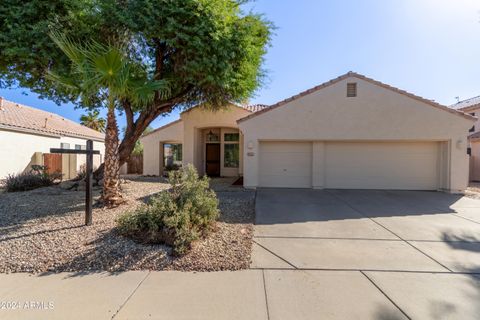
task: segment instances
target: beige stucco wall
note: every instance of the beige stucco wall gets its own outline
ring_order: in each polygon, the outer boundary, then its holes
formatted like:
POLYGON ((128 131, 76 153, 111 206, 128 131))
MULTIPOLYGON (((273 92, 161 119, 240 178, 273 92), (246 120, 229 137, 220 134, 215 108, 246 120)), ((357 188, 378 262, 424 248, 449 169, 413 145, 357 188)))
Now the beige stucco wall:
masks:
MULTIPOLYGON (((250 114, 250 112, 242 108, 231 105, 223 109, 215 112, 203 109, 199 107, 186 112, 182 113, 181 118, 184 123, 184 131, 183 164, 191 163, 195 165, 202 175, 205 169, 204 160, 204 143, 202 137, 202 129, 214 127, 238 129, 237 120, 250 114)), ((239 174, 243 174, 243 164, 242 149, 240 151, 240 163, 239 174)), ((230 170, 222 165, 221 172, 222 175, 228 175, 230 170)), ((223 146, 220 154, 223 154, 223 146)), ((222 133, 227 131, 223 129, 222 133)))
POLYGON ((470 180, 475 181, 480 181, 480 140, 475 140, 470 143, 471 148, 470 169, 470 180))
MULTIPOLYGON (((60 148, 62 143, 69 143, 71 149, 75 149, 75 144, 86 145, 86 140, 72 137, 55 137, 12 131, 0 130, 0 180, 9 174, 19 173, 29 169, 30 164, 36 164, 43 158, 38 153, 49 153, 50 148, 60 148)), ((94 149, 101 151, 101 156, 94 155, 94 166, 98 167, 103 160, 104 150, 104 142, 94 141, 94 149)), ((75 165, 77 171, 85 161, 85 156, 78 156, 75 165)))
MULTIPOLYGON (((474 123, 475 129, 474 133, 475 132, 479 132, 480 130, 480 106, 476 107, 468 108, 465 109, 465 113, 467 113, 475 116, 476 118, 477 116, 477 121, 474 123)), ((472 133, 471 131, 470 134, 472 133)))
MULTIPOLYGON (((468 178, 467 133, 473 121, 439 109, 420 101, 355 77, 351 77, 290 102, 282 106, 239 123, 239 127, 244 135, 244 183, 246 187, 258 187, 258 151, 259 141, 266 140, 280 141, 285 140, 298 141, 444 141, 447 146, 448 159, 445 170, 448 178, 444 188, 454 192, 465 189, 468 178), (358 94, 353 98, 346 98, 346 82, 356 82, 358 94)), ((314 156, 314 161, 322 161, 321 153, 314 156)), ((320 146, 314 146, 314 150, 321 152, 320 146)))
POLYGON ((144 149, 143 154, 143 175, 153 175, 157 176, 161 174, 162 163, 163 156, 161 153, 160 145, 164 143, 183 143, 183 133, 184 127, 182 121, 177 121, 163 127, 156 131, 140 139, 144 149))
POLYGON ((162 166, 161 162, 163 158, 161 145, 164 143, 182 143, 183 159, 183 164, 194 164, 200 174, 205 174, 205 135, 209 128, 218 128, 221 138, 221 176, 235 176, 243 174, 243 159, 242 155, 243 147, 243 141, 241 135, 239 144, 240 150, 240 159, 239 168, 225 168, 223 161, 223 134, 229 132, 234 132, 238 130, 237 120, 250 114, 250 112, 242 108, 231 105, 215 112, 204 109, 200 107, 193 108, 188 111, 182 113, 180 121, 169 124, 142 138, 141 141, 144 147, 144 175, 162 175, 162 166))
MULTIPOLYGON (((470 142, 471 151, 472 153, 470 159, 470 181, 480 181, 480 139, 475 140, 470 142)), ((472 133, 480 132, 480 106, 478 107, 465 108, 465 112, 472 115, 476 116, 477 120, 474 124, 474 132, 469 132, 469 134, 474 134, 472 133)))

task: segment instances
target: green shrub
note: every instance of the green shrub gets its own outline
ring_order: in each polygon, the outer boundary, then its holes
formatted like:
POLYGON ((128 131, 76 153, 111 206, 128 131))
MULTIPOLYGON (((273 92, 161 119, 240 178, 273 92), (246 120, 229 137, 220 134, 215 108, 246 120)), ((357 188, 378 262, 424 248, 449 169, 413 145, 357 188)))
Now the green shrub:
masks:
POLYGON ((146 243, 162 243, 172 246, 175 254, 180 255, 186 253, 191 247, 192 242, 207 235, 212 229, 214 222, 219 217, 218 202, 215 192, 209 188, 209 179, 205 177, 199 178, 197 171, 191 164, 183 169, 169 173, 169 181, 171 188, 155 196, 145 205, 132 212, 128 212, 118 219, 118 231, 124 235, 146 243))
POLYGON ((30 172, 24 172, 24 173, 8 175, 5 181, 5 187, 7 192, 12 192, 27 191, 42 187, 54 185, 56 181, 61 179, 61 173, 50 174, 46 172, 47 168, 44 166, 34 165, 30 172))

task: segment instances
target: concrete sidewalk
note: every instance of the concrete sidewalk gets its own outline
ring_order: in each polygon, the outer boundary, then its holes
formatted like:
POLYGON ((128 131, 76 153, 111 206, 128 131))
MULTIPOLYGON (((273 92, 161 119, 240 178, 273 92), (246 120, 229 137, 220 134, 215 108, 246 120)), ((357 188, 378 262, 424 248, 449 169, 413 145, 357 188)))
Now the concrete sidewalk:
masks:
POLYGON ((203 319, 207 320, 226 319, 266 320, 297 319, 477 319, 480 312, 480 279, 473 275, 450 273, 338 271, 330 270, 267 270, 228 272, 196 273, 168 272, 141 272, 77 274, 68 273, 36 276, 21 274, 0 275, 0 319, 203 319))
POLYGON ((87 273, 83 274, 69 273, 45 275, 11 274, 0 274, 0 319, 101 319, 234 320, 238 319, 255 320, 371 319, 382 320, 417 319, 480 319, 480 201, 453 195, 431 192, 284 190, 258 190, 256 205, 257 224, 255 234, 251 270, 232 272, 193 273, 163 272, 87 273))

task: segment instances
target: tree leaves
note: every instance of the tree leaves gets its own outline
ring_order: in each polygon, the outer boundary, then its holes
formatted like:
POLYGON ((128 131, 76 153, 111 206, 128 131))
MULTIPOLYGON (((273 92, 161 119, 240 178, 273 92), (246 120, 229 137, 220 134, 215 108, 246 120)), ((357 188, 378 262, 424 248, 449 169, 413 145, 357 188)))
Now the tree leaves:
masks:
MULTIPOLYGON (((34 0, 20 3, 16 0, 3 0, 0 10, 0 86, 12 86, 17 84, 58 102, 65 101, 79 102, 69 86, 59 85, 45 75, 53 74, 66 78, 76 79, 75 69, 71 68, 69 60, 78 60, 78 52, 68 42, 61 51, 47 35, 52 29, 59 30, 77 44, 87 42, 116 45, 123 48, 122 52, 138 63, 135 72, 147 73, 151 81, 164 81, 156 84, 158 90, 157 99, 166 102, 180 99, 185 106, 204 102, 219 105, 227 101, 245 101, 262 83, 266 72, 262 68, 263 58, 269 43, 272 25, 261 16, 241 11, 242 0, 57 0, 53 2, 48 0, 34 0)), ((109 70, 103 61, 98 61, 97 68, 102 69, 108 74, 109 70)), ((82 107, 90 107, 99 100, 93 99, 82 107)), ((145 82, 145 88, 155 86, 153 83, 145 82)))

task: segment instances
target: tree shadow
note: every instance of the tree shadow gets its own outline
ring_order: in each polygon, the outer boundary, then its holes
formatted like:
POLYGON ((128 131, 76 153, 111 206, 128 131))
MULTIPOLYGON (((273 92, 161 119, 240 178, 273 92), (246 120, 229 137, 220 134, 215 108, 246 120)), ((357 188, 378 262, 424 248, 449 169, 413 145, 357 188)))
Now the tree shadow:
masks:
MULTIPOLYGON (((256 224, 264 225, 273 224, 286 224, 304 222, 389 217, 451 214, 457 212, 451 207, 460 200, 463 196, 437 192, 419 191, 394 191, 372 190, 328 190, 298 189, 258 189, 257 193, 256 208, 256 224)), ((480 209, 480 200, 478 204, 480 209)))
MULTIPOLYGON (((164 245, 144 244, 138 243, 128 238, 119 235, 115 229, 111 229, 93 241, 86 244, 89 249, 84 250, 79 254, 71 259, 55 266, 55 272, 74 272, 70 277, 83 276, 91 274, 95 272, 106 272, 113 274, 120 272, 132 270, 159 270, 163 269, 170 263, 171 259, 170 255, 171 251, 170 247, 164 245)), ((51 273, 47 272, 42 275, 47 275, 51 273)))
POLYGON ((401 314, 399 310, 395 310, 393 304, 391 308, 387 307, 384 305, 379 305, 376 309, 373 319, 380 320, 403 320, 407 319, 406 317, 401 314))
MULTIPOLYGON (((25 192, 11 193, 0 194, 0 235, 4 237, 23 228, 29 221, 39 219, 44 219, 82 213, 85 209, 85 191, 74 191, 64 190, 57 186, 52 187, 47 187, 25 192)), ((100 196, 100 192, 97 188, 94 192, 94 200, 100 196)))
POLYGON ((444 232, 442 236, 442 241, 452 250, 451 254, 454 258, 457 253, 458 257, 456 264, 455 269, 456 270, 469 274, 474 274, 474 276, 480 276, 480 241, 478 241, 478 238, 473 235, 465 233, 461 234, 453 234, 444 232))

